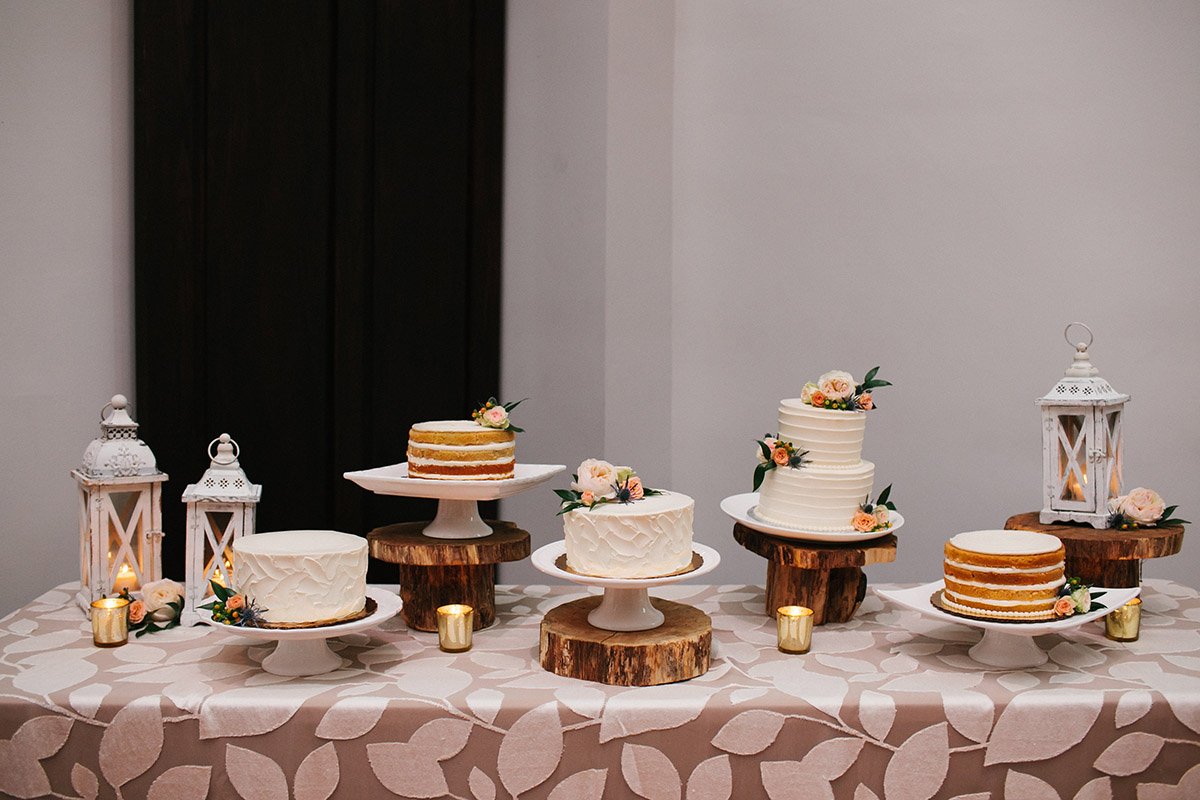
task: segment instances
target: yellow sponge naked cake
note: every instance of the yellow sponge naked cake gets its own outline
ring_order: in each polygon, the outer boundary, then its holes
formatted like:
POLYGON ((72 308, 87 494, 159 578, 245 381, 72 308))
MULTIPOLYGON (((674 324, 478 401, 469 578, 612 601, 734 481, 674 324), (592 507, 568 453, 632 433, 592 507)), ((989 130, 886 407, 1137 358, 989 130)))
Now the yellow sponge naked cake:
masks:
POLYGON ((1065 549, 1058 538, 1048 534, 1026 531, 987 530, 962 533, 951 538, 944 546, 944 578, 943 605, 952 612, 973 617, 1030 621, 1054 618, 1054 606, 1060 589, 1064 583, 1065 549))
POLYGON ((468 419, 417 423, 411 427, 407 452, 409 477, 445 480, 495 480, 508 479, 514 477, 514 463, 515 434, 511 431, 488 428, 468 419))

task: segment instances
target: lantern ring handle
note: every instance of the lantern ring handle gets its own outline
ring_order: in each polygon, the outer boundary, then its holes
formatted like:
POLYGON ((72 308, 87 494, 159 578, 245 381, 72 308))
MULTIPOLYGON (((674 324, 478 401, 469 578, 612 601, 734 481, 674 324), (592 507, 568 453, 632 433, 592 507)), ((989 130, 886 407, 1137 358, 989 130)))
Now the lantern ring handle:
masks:
POLYGON ((240 448, 237 442, 228 436, 230 444, 234 447, 233 459, 229 460, 219 460, 213 452, 212 447, 221 440, 220 436, 211 441, 208 446, 207 452, 212 462, 221 465, 226 465, 236 463, 240 455, 240 448))
MULTIPOLYGON (((111 408, 116 410, 111 400, 103 406, 100 414, 101 422, 104 422, 106 418, 106 411, 111 408)), ((126 399, 122 408, 132 408, 132 403, 126 399)))
POLYGON ((1089 326, 1081 322, 1070 322, 1064 330, 1064 337, 1068 344, 1077 349, 1086 351, 1094 341, 1094 335, 1089 326), (1087 331, 1088 337, 1086 344, 1082 342, 1076 344, 1070 340, 1069 331, 1076 326, 1081 327, 1087 331))

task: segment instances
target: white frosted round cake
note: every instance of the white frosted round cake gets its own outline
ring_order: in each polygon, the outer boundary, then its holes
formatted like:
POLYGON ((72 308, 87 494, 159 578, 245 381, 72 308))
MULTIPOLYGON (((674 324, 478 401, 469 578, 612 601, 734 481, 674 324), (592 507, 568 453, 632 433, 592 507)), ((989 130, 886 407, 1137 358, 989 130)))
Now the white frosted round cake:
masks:
POLYGON ((957 534, 944 547, 944 587, 941 604, 948 610, 971 617, 1019 620, 1054 619, 1054 606, 1060 589, 1064 584, 1065 548, 1057 537, 1044 533, 1016 530, 983 530, 957 534))
POLYGON ((236 590, 261 607, 264 622, 300 625, 335 621, 363 612, 366 597, 367 541, 362 537, 333 531, 298 530, 257 534, 239 538, 232 545, 233 584, 236 590))
POLYGON ((688 496, 673 492, 663 492, 628 503, 611 502, 573 510, 563 514, 567 565, 571 570, 585 575, 614 578, 642 578, 669 575, 686 569, 692 562, 693 520, 694 501, 688 496))
POLYGON ((443 480, 500 480, 514 477, 515 449, 515 436, 513 431, 486 427, 472 420, 449 420, 417 423, 410 428, 407 452, 408 473, 410 477, 443 480))
POLYGON ((861 459, 866 417, 862 411, 829 409, 814 407, 797 398, 781 400, 778 417, 779 439, 793 443, 798 450, 806 451, 804 467, 775 469, 767 473, 760 488, 759 504, 754 511, 755 516, 767 522, 793 528, 816 531, 853 531, 851 519, 872 493, 875 467, 873 463, 861 459))

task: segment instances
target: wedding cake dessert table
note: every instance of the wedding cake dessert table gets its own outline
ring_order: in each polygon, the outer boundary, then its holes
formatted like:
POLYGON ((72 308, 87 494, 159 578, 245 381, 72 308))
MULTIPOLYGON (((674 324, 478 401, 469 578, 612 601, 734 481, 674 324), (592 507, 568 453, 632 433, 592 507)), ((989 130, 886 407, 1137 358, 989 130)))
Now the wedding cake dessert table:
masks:
POLYGON ((545 612, 597 590, 577 585, 497 586, 495 625, 476 633, 471 650, 453 655, 439 650, 436 635, 411 630, 398 614, 375 628, 329 639, 341 668, 308 678, 273 675, 259 666, 273 646, 237 632, 203 625, 156 632, 115 648, 96 648, 70 585, 59 586, 0 621, 0 795, 18 797, 154 798, 260 797, 647 798, 931 797, 1013 798, 1197 797, 1200 785, 1200 593, 1177 583, 1145 581, 1140 639, 1125 644, 1106 640, 1102 622, 1036 638, 1050 658, 1043 666, 1013 670, 985 667, 967 655, 981 631, 889 603, 871 586, 853 620, 817 628, 807 655, 786 655, 776 648, 775 621, 764 615, 763 588, 682 583, 657 589, 654 594, 695 607, 712 618, 710 670, 690 681, 647 687, 617 686, 567 678, 542 669, 538 662, 538 627, 545 612))

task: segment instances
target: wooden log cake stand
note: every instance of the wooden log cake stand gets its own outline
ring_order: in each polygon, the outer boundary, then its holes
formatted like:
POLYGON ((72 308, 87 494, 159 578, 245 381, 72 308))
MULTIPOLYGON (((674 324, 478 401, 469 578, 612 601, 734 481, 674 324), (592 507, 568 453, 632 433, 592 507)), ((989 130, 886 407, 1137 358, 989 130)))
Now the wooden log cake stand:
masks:
POLYGON ((1005 524, 1005 530, 1026 530, 1052 534, 1062 540, 1066 553, 1065 573, 1069 577, 1077 577, 1092 585, 1114 588, 1136 587, 1141 585, 1141 560, 1169 556, 1179 552, 1182 546, 1184 525, 1173 525, 1126 530, 1112 529, 1095 529, 1088 525, 1065 522, 1044 524, 1039 521, 1039 512, 1030 512, 1011 516, 1005 524))
POLYGON ((711 646, 711 619, 707 614, 691 606, 651 597, 649 602, 666 616, 663 624, 650 630, 627 632, 614 632, 593 627, 587 620, 588 614, 600 604, 602 596, 594 595, 559 605, 544 615, 540 628, 540 664, 544 669, 566 677, 624 686, 648 686, 687 680, 704 674, 709 669, 711 646))
POLYGON ((830 622, 845 622, 852 619, 865 596, 867 580, 862 567, 872 564, 893 562, 896 557, 897 538, 892 533, 873 540, 843 544, 794 540, 768 535, 735 522, 734 539, 749 551, 767 559, 766 614, 775 618, 778 607, 788 605, 799 605, 813 609, 814 626, 830 622))
POLYGON ((370 555, 378 560, 399 565, 403 616, 410 628, 431 632, 437 630, 437 607, 453 603, 462 603, 474 607, 473 630, 479 630, 495 622, 495 564, 520 560, 529 556, 531 549, 529 533, 509 522, 485 521, 494 531, 489 536, 471 539, 441 539, 429 537, 421 533, 428 522, 400 523, 372 530, 367 536, 370 555))

